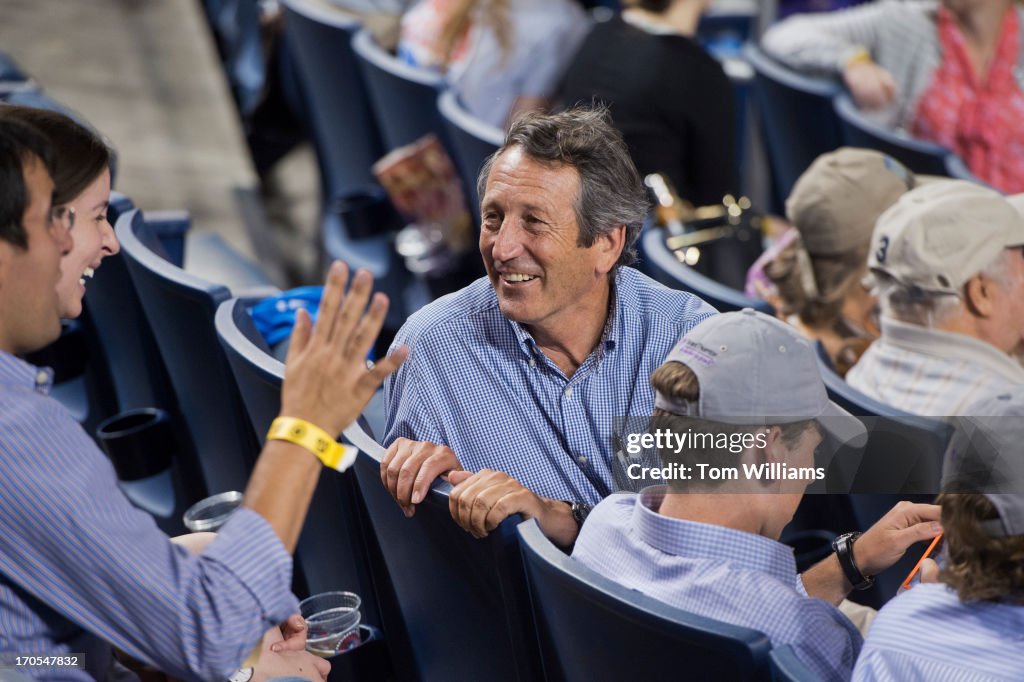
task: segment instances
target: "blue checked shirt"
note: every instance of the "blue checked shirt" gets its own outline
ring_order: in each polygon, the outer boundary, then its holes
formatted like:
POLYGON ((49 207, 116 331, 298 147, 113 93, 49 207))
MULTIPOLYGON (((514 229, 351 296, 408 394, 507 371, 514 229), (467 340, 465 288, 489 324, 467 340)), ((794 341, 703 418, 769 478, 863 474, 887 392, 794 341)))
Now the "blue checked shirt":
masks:
POLYGON ((502 316, 493 287, 486 277, 425 307, 410 318, 394 340, 411 346, 410 358, 385 384, 384 396, 387 408, 386 446, 399 437, 448 445, 466 470, 494 469, 504 471, 534 492, 548 498, 594 504, 614 490, 612 437, 614 416, 650 415, 654 400, 649 378, 681 335, 716 311, 694 295, 661 286, 632 268, 619 268, 614 281, 614 306, 598 345, 570 379, 540 351, 525 327, 502 316))
POLYGON ((942 584, 922 584, 890 601, 879 613, 872 625, 854 672, 857 682, 897 680, 911 682, 1018 682, 1024 678, 1024 606, 986 602, 961 603, 955 591, 942 584))
POLYGON ((299 610, 290 589, 292 562, 273 530, 257 513, 240 508, 199 557, 170 542, 147 514, 135 508, 119 490, 112 465, 62 406, 47 395, 52 375, 0 351, 0 651, 25 655, 85 654, 86 670, 34 669, 28 672, 41 679, 80 680, 104 679, 111 662, 110 644, 180 679, 223 680, 236 669, 265 630, 299 610))
POLYGON ((826 601, 808 597, 797 574, 792 549, 769 538, 729 528, 668 517, 657 513, 665 494, 664 485, 646 489, 639 495, 623 494, 608 498, 593 510, 582 527, 572 557, 614 581, 692 613, 764 632, 775 646, 789 644, 820 680, 848 680, 862 643, 861 635, 847 617, 826 601))

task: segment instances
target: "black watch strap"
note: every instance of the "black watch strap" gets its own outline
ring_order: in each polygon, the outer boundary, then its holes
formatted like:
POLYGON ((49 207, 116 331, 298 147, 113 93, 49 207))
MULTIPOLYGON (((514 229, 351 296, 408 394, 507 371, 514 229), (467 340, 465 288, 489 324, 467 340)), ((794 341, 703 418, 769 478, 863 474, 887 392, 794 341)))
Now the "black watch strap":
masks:
POLYGON ((836 553, 839 564, 846 578, 855 590, 864 590, 870 588, 874 582, 874 578, 863 574, 856 564, 853 553, 853 545, 861 533, 848 533, 838 536, 833 542, 833 549, 836 553))

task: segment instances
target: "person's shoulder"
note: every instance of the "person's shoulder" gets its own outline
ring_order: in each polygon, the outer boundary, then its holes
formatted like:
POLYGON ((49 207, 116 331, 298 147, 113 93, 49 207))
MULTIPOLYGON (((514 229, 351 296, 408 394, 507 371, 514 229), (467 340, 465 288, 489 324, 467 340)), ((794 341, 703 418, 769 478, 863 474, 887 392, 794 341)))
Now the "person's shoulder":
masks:
POLYGON ((404 343, 411 346, 449 335, 470 332, 480 324, 498 319, 501 315, 497 300, 490 282, 486 277, 482 277, 462 289, 441 297, 428 304, 410 316, 396 335, 395 343, 404 343))
POLYGON ((694 318, 702 318, 718 312, 702 299, 691 293, 667 287, 635 269, 630 267, 621 267, 616 278, 617 300, 626 314, 652 320, 667 321, 673 323, 683 323, 694 318))

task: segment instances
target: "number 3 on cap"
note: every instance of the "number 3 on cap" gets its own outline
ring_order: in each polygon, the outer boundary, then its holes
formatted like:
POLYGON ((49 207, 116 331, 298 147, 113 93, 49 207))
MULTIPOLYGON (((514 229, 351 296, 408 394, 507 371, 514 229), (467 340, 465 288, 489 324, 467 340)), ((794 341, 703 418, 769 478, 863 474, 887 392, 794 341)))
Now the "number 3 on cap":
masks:
POLYGON ((884 236, 880 239, 878 248, 875 253, 876 260, 880 263, 884 263, 887 254, 887 250, 890 242, 889 236, 884 236))

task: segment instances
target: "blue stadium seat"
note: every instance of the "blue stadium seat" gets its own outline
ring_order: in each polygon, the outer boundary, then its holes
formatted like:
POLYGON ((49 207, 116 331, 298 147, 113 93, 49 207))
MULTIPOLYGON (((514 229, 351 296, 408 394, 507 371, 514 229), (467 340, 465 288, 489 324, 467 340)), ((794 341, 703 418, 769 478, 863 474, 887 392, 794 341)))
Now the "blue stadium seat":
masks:
POLYGON ((795 181, 817 156, 841 146, 841 131, 831 100, 840 92, 840 85, 834 81, 806 76, 790 69, 773 60, 752 43, 747 43, 743 54, 755 70, 755 94, 771 168, 777 209, 781 209, 795 181))
POLYGON ((478 213, 479 199, 476 191, 478 175, 485 159, 498 150, 504 141, 504 132, 475 117, 466 110, 453 90, 446 90, 438 98, 437 107, 445 123, 448 136, 451 141, 454 154, 454 160, 468 192, 474 216, 478 213))
POLYGON ((545 537, 533 519, 520 525, 518 531, 528 578, 547 679, 586 682, 594 680, 768 680, 770 640, 763 633, 689 613, 625 587, 593 571, 563 553, 545 537))
POLYGON ((352 47, 358 59, 380 128, 385 149, 390 150, 410 143, 429 133, 435 133, 443 143, 446 139, 443 125, 437 107, 437 98, 444 87, 443 76, 432 71, 412 66, 402 61, 378 45, 372 33, 365 29, 357 32, 352 41, 352 47))
POLYGON ((375 182, 370 167, 384 152, 362 74, 351 46, 352 38, 361 25, 350 15, 332 9, 325 4, 306 0, 284 0, 283 5, 288 46, 300 78, 320 169, 325 203, 375 182))
POLYGON ((231 296, 227 287, 207 281, 186 272, 164 257, 165 249, 158 236, 139 210, 125 212, 118 220, 115 228, 128 269, 152 331, 197 452, 207 493, 243 490, 258 452, 258 445, 226 358, 219 344, 214 326, 214 314, 218 305, 231 296))
MULTIPOLYGON (((341 474, 325 469, 321 474, 296 550, 297 570, 302 576, 309 594, 335 590, 354 591, 363 598, 362 610, 367 623, 376 624, 380 621, 374 596, 375 592, 364 546, 363 528, 358 520, 363 516, 353 473, 341 474)), ((233 298, 219 304, 215 318, 216 331, 240 391, 250 423, 262 443, 272 421, 280 412, 280 395, 285 366, 272 355, 255 326, 249 311, 259 299, 233 298)))
POLYGON ((840 122, 844 144, 851 146, 875 149, 891 156, 906 166, 915 173, 944 176, 950 174, 951 157, 957 158, 949 149, 934 143, 909 137, 904 134, 890 130, 870 119, 860 112, 850 96, 844 93, 836 96, 834 100, 834 108, 840 122))
POLYGON ((529 600, 515 532, 518 516, 506 520, 485 539, 477 540, 457 526, 450 516, 448 498, 449 484, 438 481, 411 519, 406 518, 380 481, 380 459, 362 451, 354 467, 359 485, 393 590, 387 603, 382 596, 383 626, 399 680, 478 680, 523 682, 541 679, 540 662, 530 618, 529 600))
MULTIPOLYGON (((868 440, 861 455, 838 453, 829 472, 829 478, 840 488, 832 492, 850 492, 849 500, 853 515, 860 530, 865 531, 901 500, 930 502, 939 489, 942 460, 953 430, 949 423, 932 418, 915 415, 882 403, 853 388, 819 357, 819 368, 830 399, 864 421, 868 431, 868 440)), ((875 586, 857 600, 879 607, 895 595, 900 584, 921 554, 921 549, 911 548, 895 566, 876 577, 875 586)))
POLYGON ((773 682, 816 682, 819 678, 816 673, 808 668, 797 656, 794 649, 789 645, 784 645, 773 649, 770 653, 770 659, 771 673, 773 682))
POLYGON ((641 263, 640 268, 650 277, 669 287, 694 293, 720 311, 724 312, 738 310, 749 307, 773 315, 774 311, 767 302, 747 296, 741 291, 732 288, 714 280, 681 263, 665 244, 664 229, 655 227, 647 227, 641 233, 639 246, 641 263))

